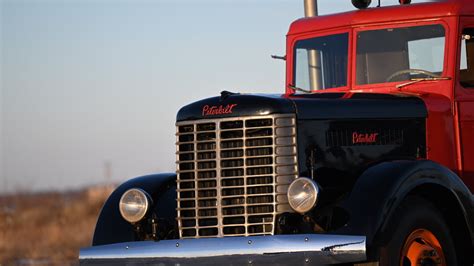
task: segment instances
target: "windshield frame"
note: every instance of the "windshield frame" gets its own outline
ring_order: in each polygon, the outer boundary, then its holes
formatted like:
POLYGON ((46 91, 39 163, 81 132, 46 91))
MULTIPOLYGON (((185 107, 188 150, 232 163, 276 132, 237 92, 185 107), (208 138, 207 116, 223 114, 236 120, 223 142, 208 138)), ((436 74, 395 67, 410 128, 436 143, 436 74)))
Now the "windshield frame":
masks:
POLYGON ((451 47, 450 41, 453 30, 449 25, 456 22, 451 18, 438 18, 429 20, 419 21, 414 20, 410 21, 401 21, 389 23, 382 23, 367 25, 349 25, 342 27, 315 32, 310 32, 292 35, 287 35, 287 45, 286 52, 287 56, 286 73, 286 94, 294 94, 295 90, 291 88, 295 80, 295 59, 296 43, 302 40, 344 33, 349 33, 348 53, 347 85, 342 87, 330 88, 324 90, 312 91, 313 93, 334 92, 360 91, 373 92, 386 90, 388 88, 392 89, 398 84, 403 83, 407 81, 399 81, 356 85, 356 76, 357 72, 356 65, 357 64, 355 56, 357 51, 357 34, 364 31, 377 30, 391 28, 403 28, 417 26, 439 25, 443 27, 445 31, 445 35, 444 52, 442 77, 446 77, 450 75, 453 69, 449 64, 452 63, 449 56, 451 47))
POLYGON ((387 82, 364 84, 358 84, 356 79, 357 75, 357 59, 355 55, 357 54, 357 37, 360 32, 364 32, 368 31, 388 29, 394 29, 407 28, 421 26, 431 26, 438 25, 443 27, 445 32, 444 41, 443 68, 440 77, 446 77, 449 69, 449 60, 448 56, 449 52, 449 42, 450 30, 447 23, 443 20, 439 19, 440 20, 406 22, 395 24, 388 24, 368 26, 363 26, 357 27, 353 29, 353 48, 352 52, 354 56, 353 61, 351 61, 352 69, 352 74, 351 72, 352 80, 351 87, 355 90, 363 90, 368 88, 381 87, 386 87, 388 86, 393 87, 399 84, 404 83, 411 80, 403 80, 387 82))
POLYGON ((353 31, 349 28, 344 29, 336 30, 321 31, 316 32, 318 33, 312 33, 304 34, 296 36, 291 42, 291 45, 288 46, 287 55, 292 55, 287 58, 291 64, 290 71, 287 71, 287 83, 290 87, 295 85, 296 77, 296 69, 297 65, 296 58, 296 47, 298 42, 301 41, 310 39, 323 37, 333 35, 346 34, 348 35, 347 60, 346 85, 338 87, 330 88, 322 90, 316 90, 311 92, 326 91, 324 92, 333 91, 346 91, 350 88, 352 81, 351 79, 352 75, 352 62, 353 58, 352 53, 353 48, 352 45, 353 35, 353 31))

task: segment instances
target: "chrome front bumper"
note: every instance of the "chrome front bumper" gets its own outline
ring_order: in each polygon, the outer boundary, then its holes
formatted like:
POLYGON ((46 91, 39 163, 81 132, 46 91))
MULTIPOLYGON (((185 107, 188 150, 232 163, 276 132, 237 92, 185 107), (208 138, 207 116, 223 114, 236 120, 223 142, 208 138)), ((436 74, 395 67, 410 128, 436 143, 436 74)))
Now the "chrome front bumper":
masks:
POLYGON ((209 238, 174 240, 129 242, 99 246, 81 249, 79 255, 80 265, 191 265, 293 265, 326 265, 330 264, 365 261, 366 257, 366 238, 362 236, 351 236, 311 234, 305 235, 285 235, 217 238, 209 238))

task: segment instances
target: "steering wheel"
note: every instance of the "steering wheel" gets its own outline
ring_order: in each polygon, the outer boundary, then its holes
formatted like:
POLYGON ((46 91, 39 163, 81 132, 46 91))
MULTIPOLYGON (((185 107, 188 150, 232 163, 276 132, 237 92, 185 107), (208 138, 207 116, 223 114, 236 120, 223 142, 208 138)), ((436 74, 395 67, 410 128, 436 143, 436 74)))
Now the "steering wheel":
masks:
POLYGON ((440 76, 432 72, 426 70, 418 69, 406 69, 398 71, 397 71, 391 75, 386 79, 386 82, 389 82, 393 80, 393 78, 394 78, 400 75, 407 74, 421 74, 426 75, 426 76, 435 78, 440 77, 440 76))

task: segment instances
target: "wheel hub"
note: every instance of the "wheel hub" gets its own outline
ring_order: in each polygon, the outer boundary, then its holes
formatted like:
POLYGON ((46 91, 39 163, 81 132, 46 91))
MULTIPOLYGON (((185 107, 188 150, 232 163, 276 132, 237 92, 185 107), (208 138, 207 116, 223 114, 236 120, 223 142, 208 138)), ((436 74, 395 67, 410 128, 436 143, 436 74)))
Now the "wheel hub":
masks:
POLYGON ((400 265, 403 266, 446 266, 446 262, 443 250, 438 240, 434 234, 428 230, 424 229, 417 229, 410 234, 406 240, 403 248, 402 253, 400 265))

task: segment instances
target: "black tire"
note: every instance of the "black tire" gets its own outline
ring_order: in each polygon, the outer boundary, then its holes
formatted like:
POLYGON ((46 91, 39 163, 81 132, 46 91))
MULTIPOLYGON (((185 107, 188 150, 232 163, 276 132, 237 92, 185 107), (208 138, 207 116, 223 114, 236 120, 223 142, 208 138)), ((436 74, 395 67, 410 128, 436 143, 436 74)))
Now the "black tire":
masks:
MULTIPOLYGON (((392 217, 389 228, 388 244, 380 250, 380 266, 392 266, 421 265, 410 261, 409 259, 402 255, 408 244, 407 242, 417 244, 424 241, 411 241, 413 235, 421 231, 431 233, 440 244, 442 254, 446 263, 436 264, 423 264, 426 265, 440 265, 457 266, 456 254, 453 241, 448 227, 441 213, 428 201, 418 197, 411 197, 406 199, 396 211, 392 217)), ((432 261, 429 257, 428 262, 432 261)))

